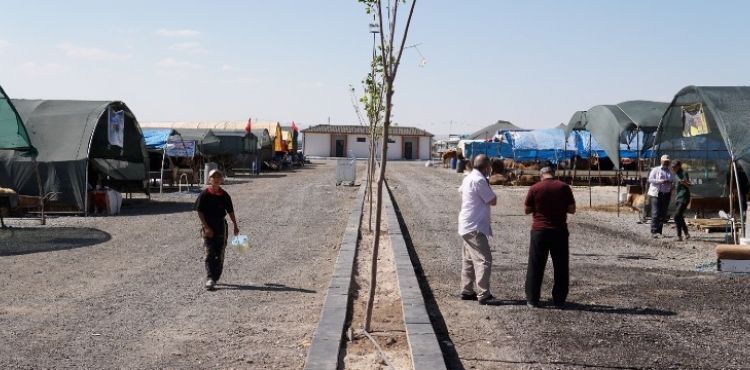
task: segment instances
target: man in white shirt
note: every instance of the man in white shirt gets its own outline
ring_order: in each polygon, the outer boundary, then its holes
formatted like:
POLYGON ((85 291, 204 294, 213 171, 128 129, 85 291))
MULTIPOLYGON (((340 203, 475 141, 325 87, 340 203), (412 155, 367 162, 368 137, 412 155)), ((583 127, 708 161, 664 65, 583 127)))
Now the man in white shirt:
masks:
POLYGON ((492 259, 488 239, 492 234, 490 222, 491 206, 497 205, 497 198, 491 187, 487 178, 491 170, 489 158, 485 155, 478 155, 473 162, 473 171, 465 177, 459 190, 462 196, 462 204, 458 219, 458 232, 464 240, 462 254, 462 266, 461 281, 462 285, 461 300, 476 300, 483 305, 490 303, 495 298, 490 294, 489 287, 492 259))
POLYGON ((649 190, 651 213, 652 218, 651 223, 651 234, 654 239, 658 238, 662 235, 663 224, 668 220, 667 216, 669 203, 671 198, 671 192, 674 186, 674 177, 669 167, 670 159, 668 155, 662 155, 660 159, 661 166, 652 168, 649 175, 648 181, 651 187, 649 190))

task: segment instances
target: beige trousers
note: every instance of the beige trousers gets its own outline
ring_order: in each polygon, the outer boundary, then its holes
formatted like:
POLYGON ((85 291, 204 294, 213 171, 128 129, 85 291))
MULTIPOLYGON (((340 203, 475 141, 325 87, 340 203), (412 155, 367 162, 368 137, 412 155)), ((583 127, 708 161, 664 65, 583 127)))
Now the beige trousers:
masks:
POLYGON ((477 230, 462 236, 464 240, 462 254, 462 270, 461 274, 462 294, 469 294, 476 292, 479 300, 483 299, 490 295, 489 287, 492 259, 490 248, 487 236, 477 230))

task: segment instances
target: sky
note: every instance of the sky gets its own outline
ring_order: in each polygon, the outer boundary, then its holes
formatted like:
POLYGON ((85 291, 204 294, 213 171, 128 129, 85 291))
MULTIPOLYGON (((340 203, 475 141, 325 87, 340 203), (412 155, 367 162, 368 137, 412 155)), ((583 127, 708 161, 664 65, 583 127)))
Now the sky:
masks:
MULTIPOLYGON (((361 81, 369 69, 372 50, 371 18, 356 0, 118 1, 101 0, 23 1, 0 1, 0 84, 11 98, 41 99, 120 100, 127 104, 141 122, 162 121, 274 120, 306 127, 318 124, 359 124, 352 100, 351 85, 361 94, 361 81)), ((613 1, 553 0, 524 1, 484 0, 466 1, 418 0, 406 44, 419 46, 406 49, 395 83, 393 121, 400 125, 419 127, 437 135, 469 133, 502 119, 526 128, 549 128, 568 121, 575 111, 630 100, 668 101, 686 85, 748 85, 750 53, 750 1, 644 0, 613 1)))

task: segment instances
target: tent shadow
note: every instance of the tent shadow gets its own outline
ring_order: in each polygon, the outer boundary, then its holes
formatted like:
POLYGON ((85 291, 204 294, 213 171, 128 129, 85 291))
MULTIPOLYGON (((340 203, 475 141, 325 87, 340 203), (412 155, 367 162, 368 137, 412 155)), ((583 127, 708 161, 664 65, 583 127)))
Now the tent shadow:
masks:
POLYGON ((193 210, 194 204, 194 198, 189 202, 161 201, 155 201, 133 204, 123 206, 119 216, 139 216, 148 215, 171 214, 189 212, 193 210))
POLYGON ((290 287, 281 284, 267 283, 261 286, 251 285, 246 285, 226 283, 216 283, 216 289, 237 290, 259 291, 278 292, 291 292, 312 293, 316 293, 316 291, 302 288, 290 287))
POLYGON ((12 228, 0 230, 0 256, 7 256, 28 254, 73 249, 92 246, 109 241, 111 239, 111 235, 103 231, 92 228, 66 227, 58 228, 12 228))

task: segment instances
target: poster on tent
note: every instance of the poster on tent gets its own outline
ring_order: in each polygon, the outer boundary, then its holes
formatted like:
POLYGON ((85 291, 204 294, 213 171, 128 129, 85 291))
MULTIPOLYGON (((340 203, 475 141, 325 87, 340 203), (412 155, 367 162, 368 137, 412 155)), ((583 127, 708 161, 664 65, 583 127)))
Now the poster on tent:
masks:
POLYGON ((193 158, 195 154, 195 141, 191 141, 177 140, 173 141, 169 140, 166 146, 166 156, 171 157, 184 157, 193 158))
POLYGON ((123 110, 118 111, 114 111, 112 108, 108 108, 108 136, 109 144, 115 146, 124 147, 124 132, 125 116, 123 110))
POLYGON ((686 106, 682 107, 683 129, 683 137, 691 137, 708 134, 709 132, 708 126, 702 105, 695 105, 691 106, 686 106))

